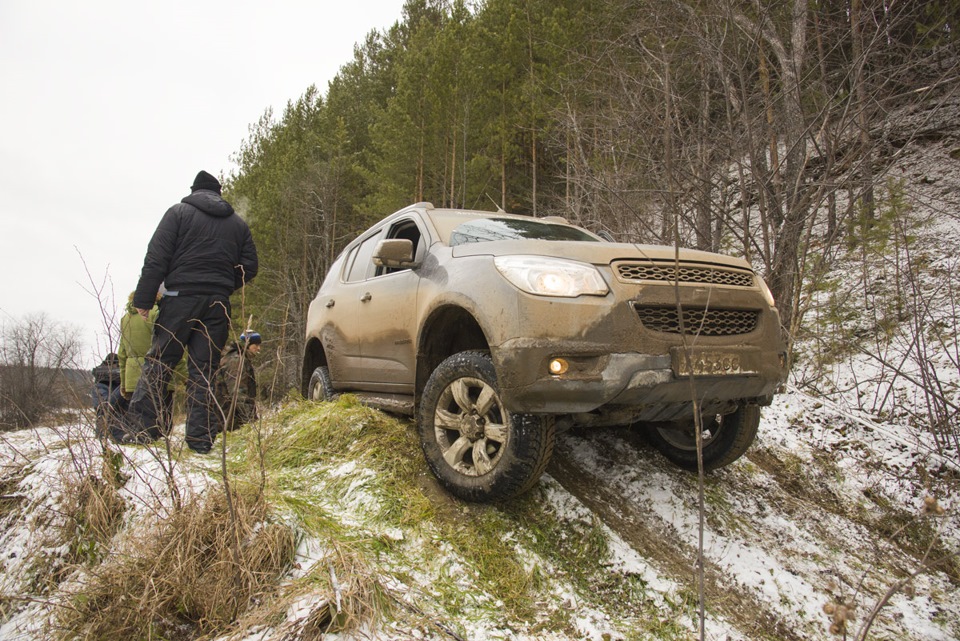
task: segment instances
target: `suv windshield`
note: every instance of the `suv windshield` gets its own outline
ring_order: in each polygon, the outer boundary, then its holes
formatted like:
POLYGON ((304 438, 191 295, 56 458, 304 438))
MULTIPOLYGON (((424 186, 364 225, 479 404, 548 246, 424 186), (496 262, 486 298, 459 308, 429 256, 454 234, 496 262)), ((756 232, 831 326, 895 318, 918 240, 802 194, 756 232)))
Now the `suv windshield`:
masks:
POLYGON ((455 228, 451 234, 450 245, 453 246, 470 243, 504 240, 530 239, 556 241, 575 241, 598 242, 596 238, 577 228, 563 225, 558 225, 532 220, 521 220, 510 218, 477 218, 464 223, 455 228))

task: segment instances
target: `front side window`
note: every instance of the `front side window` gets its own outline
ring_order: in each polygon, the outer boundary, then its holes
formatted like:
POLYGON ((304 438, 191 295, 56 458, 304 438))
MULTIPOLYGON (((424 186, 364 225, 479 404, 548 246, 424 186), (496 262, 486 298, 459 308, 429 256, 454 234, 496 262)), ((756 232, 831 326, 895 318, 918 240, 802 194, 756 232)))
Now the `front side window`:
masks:
POLYGON ((450 241, 451 246, 471 243, 501 240, 533 239, 555 241, 572 241, 599 242, 597 238, 578 228, 542 222, 534 219, 528 220, 501 218, 476 218, 460 225, 453 230, 450 241))
MULTIPOLYGON (((414 258, 418 258, 418 250, 421 244, 421 233, 416 223, 410 219, 399 222, 391 227, 386 236, 387 239, 406 239, 410 240, 413 246, 413 254, 414 258)), ((407 268, 392 268, 378 267, 376 275, 380 275, 402 271, 407 268)))

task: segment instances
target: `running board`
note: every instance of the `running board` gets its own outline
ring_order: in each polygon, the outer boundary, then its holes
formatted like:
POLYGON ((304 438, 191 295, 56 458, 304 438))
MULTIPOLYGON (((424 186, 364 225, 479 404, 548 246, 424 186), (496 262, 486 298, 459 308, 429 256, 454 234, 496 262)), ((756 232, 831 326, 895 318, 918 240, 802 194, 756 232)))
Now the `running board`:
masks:
POLYGON ((371 392, 350 392, 355 396, 365 405, 389 413, 409 416, 413 416, 414 412, 414 402, 412 397, 407 395, 371 392))

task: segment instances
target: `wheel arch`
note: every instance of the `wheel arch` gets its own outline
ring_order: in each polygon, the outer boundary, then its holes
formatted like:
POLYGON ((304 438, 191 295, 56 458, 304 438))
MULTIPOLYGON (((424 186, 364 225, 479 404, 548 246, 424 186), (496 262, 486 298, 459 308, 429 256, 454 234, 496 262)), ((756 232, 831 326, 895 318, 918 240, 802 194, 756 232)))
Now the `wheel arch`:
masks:
POLYGON ((459 352, 469 350, 489 350, 489 343, 486 335, 476 318, 468 310, 456 305, 445 305, 433 310, 422 325, 418 341, 415 392, 415 401, 419 405, 420 396, 426 382, 436 367, 448 357, 459 352))
POLYGON ((301 374, 301 394, 306 398, 308 397, 310 380, 313 372, 317 367, 328 365, 327 358, 320 339, 316 337, 312 337, 307 340, 304 350, 303 362, 301 374))

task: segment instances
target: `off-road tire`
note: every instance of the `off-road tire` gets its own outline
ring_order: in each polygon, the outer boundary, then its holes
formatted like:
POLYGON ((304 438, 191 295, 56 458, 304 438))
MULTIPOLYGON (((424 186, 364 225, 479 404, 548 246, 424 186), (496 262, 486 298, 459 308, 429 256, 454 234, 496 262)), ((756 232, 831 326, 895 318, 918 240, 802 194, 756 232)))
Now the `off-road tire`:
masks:
POLYGON ((327 366, 320 366, 315 368, 311 376, 308 387, 308 396, 309 400, 322 401, 331 401, 336 399, 336 394, 333 387, 328 368, 327 366))
POLYGON ((530 489, 543 473, 553 453, 555 437, 555 426, 552 417, 507 412, 501 402, 495 369, 489 354, 481 351, 464 351, 447 358, 434 370, 424 387, 419 406, 417 427, 422 449, 429 467, 441 484, 452 494, 467 501, 484 502, 510 499, 530 489))
MULTIPOLYGON (((727 415, 703 417, 703 429, 711 431, 711 437, 703 441, 703 459, 704 469, 708 471, 720 468, 730 464, 742 456, 754 441, 760 421, 760 408, 754 404, 740 405, 736 411, 727 415)), ((697 456, 693 418, 683 424, 680 429, 673 429, 660 424, 646 425, 645 434, 648 440, 668 459, 679 467, 692 471, 697 471, 697 456)))

